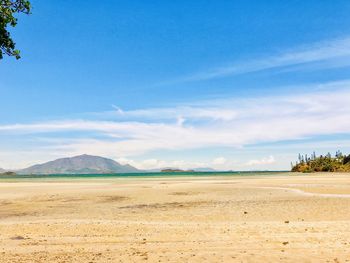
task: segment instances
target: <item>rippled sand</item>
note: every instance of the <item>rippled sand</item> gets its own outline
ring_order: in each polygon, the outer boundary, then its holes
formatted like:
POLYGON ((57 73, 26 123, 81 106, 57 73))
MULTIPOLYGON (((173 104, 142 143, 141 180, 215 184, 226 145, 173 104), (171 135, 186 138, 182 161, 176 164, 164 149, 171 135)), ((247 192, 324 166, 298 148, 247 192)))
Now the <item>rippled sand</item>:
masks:
POLYGON ((194 262, 350 262, 350 174, 324 174, 300 176, 291 176, 287 174, 282 176, 242 177, 227 177, 128 179, 105 179, 65 180, 0 182, 0 262, 194 262))

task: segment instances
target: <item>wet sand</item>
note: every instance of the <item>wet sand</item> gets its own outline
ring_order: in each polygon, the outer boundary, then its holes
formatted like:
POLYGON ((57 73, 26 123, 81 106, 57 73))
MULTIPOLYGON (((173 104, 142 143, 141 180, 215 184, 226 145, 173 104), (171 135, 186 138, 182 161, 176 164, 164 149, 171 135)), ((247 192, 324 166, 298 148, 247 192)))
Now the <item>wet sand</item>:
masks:
POLYGON ((350 174, 333 174, 293 175, 286 174, 279 176, 239 177, 221 177, 129 178, 121 179, 115 178, 74 180, 64 179, 23 181, 0 180, 0 262, 182 262, 350 262, 350 174))

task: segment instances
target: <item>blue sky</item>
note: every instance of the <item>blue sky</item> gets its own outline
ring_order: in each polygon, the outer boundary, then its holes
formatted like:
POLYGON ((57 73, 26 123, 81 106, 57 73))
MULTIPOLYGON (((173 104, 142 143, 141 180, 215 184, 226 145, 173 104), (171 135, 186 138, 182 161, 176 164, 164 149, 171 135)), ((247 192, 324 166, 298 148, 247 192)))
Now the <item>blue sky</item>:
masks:
POLYGON ((350 151, 350 46, 350 2, 344 1, 128 1, 32 1, 32 16, 20 16, 18 25, 12 32, 22 55, 21 61, 6 57, 0 63, 0 167, 17 168, 61 157, 85 153, 106 156, 144 169, 171 166, 183 168, 206 167, 241 170, 270 169, 288 169, 298 153, 350 151))

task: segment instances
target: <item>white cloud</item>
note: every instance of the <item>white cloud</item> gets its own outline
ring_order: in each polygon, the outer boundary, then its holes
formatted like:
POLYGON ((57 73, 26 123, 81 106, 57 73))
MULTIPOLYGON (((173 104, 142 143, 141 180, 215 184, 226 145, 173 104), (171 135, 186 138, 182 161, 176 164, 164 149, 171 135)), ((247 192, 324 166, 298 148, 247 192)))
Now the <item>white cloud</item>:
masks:
MULTIPOLYGON (((350 82, 343 81, 326 85, 327 90, 309 93, 305 92, 301 94, 239 100, 229 99, 217 101, 198 103, 191 105, 162 109, 142 109, 138 111, 123 111, 126 120, 105 121, 91 120, 77 120, 53 121, 38 123, 24 123, 0 125, 0 138, 5 135, 8 141, 9 136, 23 139, 21 150, 30 152, 31 144, 25 145, 25 139, 29 136, 44 137, 49 135, 56 139, 35 146, 36 152, 41 152, 41 156, 51 153, 62 156, 86 153, 100 155, 114 158, 138 156, 157 150, 181 150, 214 147, 234 147, 238 148, 247 145, 301 139, 321 135, 344 134, 350 134, 350 82), (75 135, 66 139, 57 135, 67 131, 75 135), (136 118, 145 113, 152 117, 132 121, 128 118, 136 118)), ((13 147, 6 151, 3 146, 2 151, 16 157, 13 147)), ((163 166, 163 162, 156 165, 143 163, 139 167, 163 166)), ((185 168, 186 164, 181 163, 173 163, 185 168)))
POLYGON ((185 123, 186 119, 181 116, 180 115, 177 119, 177 125, 181 126, 185 123))
POLYGON ((263 158, 259 160, 252 160, 248 161, 245 165, 248 166, 256 166, 263 165, 272 164, 276 162, 275 158, 272 156, 268 156, 270 157, 263 158))
POLYGON ((213 165, 222 165, 226 163, 227 161, 227 159, 223 157, 217 157, 219 158, 215 158, 212 162, 213 165))
POLYGON ((129 164, 139 169, 146 170, 152 169, 171 168, 188 169, 192 169, 202 167, 206 166, 205 165, 205 163, 199 162, 194 162, 182 160, 167 160, 151 159, 147 159, 140 161, 136 161, 132 159, 124 158, 118 158, 117 161, 122 164, 129 164))

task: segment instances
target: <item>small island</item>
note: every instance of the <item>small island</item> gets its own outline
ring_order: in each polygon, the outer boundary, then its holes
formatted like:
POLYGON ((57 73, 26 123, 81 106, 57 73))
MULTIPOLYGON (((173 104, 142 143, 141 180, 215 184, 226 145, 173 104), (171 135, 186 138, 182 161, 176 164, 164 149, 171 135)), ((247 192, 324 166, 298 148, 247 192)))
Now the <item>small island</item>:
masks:
POLYGON ((0 173, 0 176, 14 176, 17 174, 15 172, 7 171, 8 172, 4 172, 0 173))
POLYGON ((196 172, 193 170, 189 170, 175 169, 168 168, 166 169, 162 169, 161 172, 173 173, 176 172, 196 172))
POLYGON ((325 155, 316 156, 315 152, 309 156, 307 155, 303 155, 299 154, 298 160, 295 164, 291 163, 292 168, 291 171, 294 172, 301 172, 305 173, 318 172, 350 172, 350 155, 345 155, 338 151, 337 151, 334 157, 329 153, 325 155))

